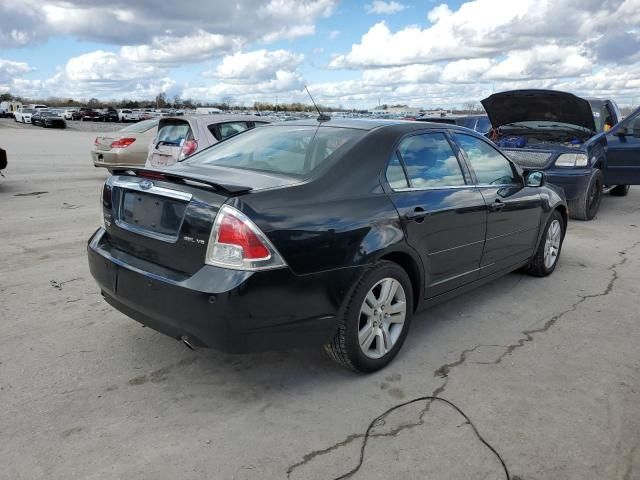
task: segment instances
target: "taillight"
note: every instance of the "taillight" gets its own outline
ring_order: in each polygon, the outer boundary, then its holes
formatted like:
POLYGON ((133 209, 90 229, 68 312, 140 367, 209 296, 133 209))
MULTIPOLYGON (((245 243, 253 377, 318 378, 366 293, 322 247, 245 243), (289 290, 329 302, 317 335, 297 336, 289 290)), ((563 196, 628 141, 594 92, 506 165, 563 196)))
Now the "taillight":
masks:
POLYGON ((206 254, 206 263, 211 265, 241 270, 253 271, 267 269, 280 268, 286 266, 285 262, 272 244, 257 226, 244 214, 231 206, 225 205, 220 210, 215 220, 206 254))
POLYGON ((134 138, 121 138, 116 140, 111 143, 111 148, 125 148, 129 146, 133 143, 134 143, 136 139, 134 138))
POLYGON ((185 140, 184 142, 179 156, 179 160, 180 160, 189 156, 194 153, 197 149, 198 148, 198 144, 196 140, 190 139, 192 140, 185 140))

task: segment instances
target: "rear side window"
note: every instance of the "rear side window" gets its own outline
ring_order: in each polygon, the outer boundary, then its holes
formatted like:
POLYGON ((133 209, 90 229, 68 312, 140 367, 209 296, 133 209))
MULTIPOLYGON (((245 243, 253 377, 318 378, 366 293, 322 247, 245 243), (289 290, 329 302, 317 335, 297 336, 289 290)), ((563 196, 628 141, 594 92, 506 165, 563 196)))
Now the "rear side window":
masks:
POLYGON ((445 135, 441 133, 432 133, 411 136, 402 140, 398 148, 398 152, 405 165, 411 188, 427 188, 457 186, 465 185, 463 174, 455 154, 445 135))
POLYGON ((216 134, 215 127, 214 125, 210 125, 209 128, 210 130, 218 140, 223 140, 242 132, 249 128, 246 122, 230 122, 217 125, 219 134, 216 134))
POLYGON ((408 181, 403 168, 399 159, 397 153, 395 153, 392 158, 387 169, 386 173, 386 177, 388 182, 392 189, 400 189, 409 187, 408 181))
POLYGON ((161 142, 166 145, 170 145, 181 146, 191 133, 191 129, 189 123, 182 121, 172 121, 168 122, 161 122, 159 125, 158 132, 156 138, 156 142, 161 142))
POLYGON ((480 185, 492 185, 511 184, 516 183, 515 177, 512 165, 503 155, 485 141, 469 135, 455 133, 454 137, 456 141, 464 151, 472 167, 476 174, 477 180, 480 185))
POLYGON ((365 132, 356 129, 314 126, 278 126, 255 128, 213 146, 191 157, 187 162, 197 164, 233 167, 302 176, 306 176, 325 162, 337 150, 345 145, 362 137, 365 132))

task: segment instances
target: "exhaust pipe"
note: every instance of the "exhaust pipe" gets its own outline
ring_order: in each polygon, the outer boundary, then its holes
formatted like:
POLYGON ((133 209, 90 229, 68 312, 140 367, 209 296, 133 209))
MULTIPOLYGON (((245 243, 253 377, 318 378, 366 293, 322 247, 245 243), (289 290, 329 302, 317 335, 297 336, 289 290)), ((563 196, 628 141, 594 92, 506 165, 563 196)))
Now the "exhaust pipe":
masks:
POLYGON ((181 341, 190 349, 192 350, 196 350, 198 348, 197 347, 189 336, 184 335, 184 336, 181 337, 181 341))

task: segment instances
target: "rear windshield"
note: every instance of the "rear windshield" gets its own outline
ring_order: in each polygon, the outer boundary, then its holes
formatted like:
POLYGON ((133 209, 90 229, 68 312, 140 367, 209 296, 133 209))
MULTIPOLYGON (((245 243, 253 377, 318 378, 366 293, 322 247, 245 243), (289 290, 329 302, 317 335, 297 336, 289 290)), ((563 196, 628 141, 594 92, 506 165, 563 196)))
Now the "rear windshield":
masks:
POLYGON ((189 158, 187 163, 232 167, 301 176, 307 176, 324 162, 338 149, 361 138, 365 132, 361 130, 345 128, 310 126, 278 126, 253 129, 224 141, 189 158))
POLYGON ((158 119, 147 120, 138 122, 130 125, 120 130, 122 132, 143 133, 147 131, 152 128, 156 127, 158 124, 158 119))
POLYGON ((168 121, 163 121, 159 124, 158 131, 155 142, 161 142, 166 145, 170 145, 181 146, 186 138, 190 136, 191 130, 189 123, 184 121, 177 121, 172 120, 168 121))

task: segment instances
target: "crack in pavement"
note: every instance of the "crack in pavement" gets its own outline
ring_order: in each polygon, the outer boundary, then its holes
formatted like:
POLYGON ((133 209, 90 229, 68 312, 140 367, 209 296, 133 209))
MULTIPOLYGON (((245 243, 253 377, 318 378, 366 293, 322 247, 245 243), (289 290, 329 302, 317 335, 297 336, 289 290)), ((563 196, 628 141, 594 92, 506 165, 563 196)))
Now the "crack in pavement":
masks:
POLYGON ((514 344, 507 346, 505 351, 495 360, 490 362, 474 362, 474 364, 483 365, 495 365, 501 363, 503 359, 512 353, 517 349, 534 340, 534 335, 547 332, 552 327, 564 316, 575 311, 581 304, 590 299, 601 297, 609 295, 618 279, 618 274, 617 269, 627 262, 628 258, 626 255, 629 251, 640 245, 640 240, 628 248, 619 252, 622 259, 608 267, 607 270, 613 273, 605 289, 601 292, 593 294, 583 295, 579 295, 579 299, 567 309, 550 317, 541 327, 535 329, 527 330, 521 332, 524 336, 514 344))
MULTIPOLYGON (((589 299, 606 296, 610 294, 619 278, 617 269, 627 262, 626 253, 640 245, 640 240, 618 254, 623 258, 606 269, 612 272, 612 276, 604 290, 598 293, 586 295, 580 295, 578 300, 567 309, 554 315, 546 321, 542 327, 520 332, 525 336, 512 345, 479 344, 469 349, 462 350, 457 361, 441 365, 434 372, 434 376, 443 378, 444 382, 432 392, 430 396, 436 397, 443 393, 449 381, 449 375, 453 369, 466 363, 469 355, 482 347, 505 348, 504 352, 493 362, 473 362, 473 364, 484 365, 492 365, 499 364, 507 356, 517 349, 534 340, 534 335, 546 332, 566 315, 574 311, 583 303, 589 299)), ((349 435, 343 440, 323 449, 315 450, 307 454, 298 462, 289 466, 286 471, 287 479, 290 479, 293 472, 316 458, 324 455, 348 445, 354 441, 364 437, 365 433, 356 433, 349 435)), ((424 419, 430 408, 432 401, 426 401, 426 405, 420 413, 416 422, 403 424, 388 432, 370 434, 369 437, 394 437, 403 431, 423 425, 424 419)))

